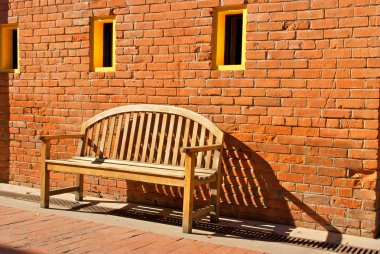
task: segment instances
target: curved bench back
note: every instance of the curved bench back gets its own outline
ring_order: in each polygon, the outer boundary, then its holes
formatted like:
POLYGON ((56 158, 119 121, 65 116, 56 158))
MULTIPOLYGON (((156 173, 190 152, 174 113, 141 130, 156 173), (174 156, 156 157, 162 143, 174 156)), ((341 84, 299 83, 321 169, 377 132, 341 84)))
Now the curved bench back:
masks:
MULTIPOLYGON (((171 106, 155 105, 131 105, 129 106, 122 106, 105 111, 93 117, 83 124, 81 132, 85 134, 85 138, 78 150, 79 156, 84 156, 141 162, 154 163, 173 165, 184 165, 184 154, 179 150, 183 147, 222 144, 223 142, 224 133, 214 124, 206 118, 194 112, 181 108, 171 106)), ((218 169, 220 161, 220 151, 198 153, 196 165, 197 167, 218 169)))

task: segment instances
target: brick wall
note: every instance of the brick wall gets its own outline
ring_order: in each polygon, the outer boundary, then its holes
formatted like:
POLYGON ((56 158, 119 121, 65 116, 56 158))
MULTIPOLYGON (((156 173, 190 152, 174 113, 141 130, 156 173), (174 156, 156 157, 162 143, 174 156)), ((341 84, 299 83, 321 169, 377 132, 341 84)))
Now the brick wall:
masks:
MULTIPOLYGON (((120 105, 143 103, 168 104, 188 108, 209 118, 227 133, 223 172, 222 211, 224 215, 264 220, 371 237, 375 236, 379 194, 378 187, 378 138, 380 55, 380 4, 378 0, 324 0, 294 1, 276 0, 220 1, 212 0, 184 1, 162 0, 28 0, 22 1, 10 0, 9 23, 20 23, 20 74, 2 75, 0 80, 3 95, 9 83, 10 120, 9 124, 10 142, 1 142, 1 151, 10 150, 10 182, 39 187, 39 144, 34 136, 41 133, 60 133, 78 131, 82 122, 100 111, 120 105), (246 54, 246 71, 218 71, 211 68, 213 6, 247 3, 248 15, 246 54), (90 17, 116 14, 117 44, 116 73, 97 73, 89 71, 89 30, 90 17)), ((86 178, 85 189, 90 193, 125 200, 151 203, 169 206, 181 205, 179 190, 111 179, 86 178)), ((71 143, 61 143, 54 147, 53 157, 66 157, 75 150, 71 143)), ((53 174, 54 186, 67 186, 72 184, 72 175, 53 174)), ((198 203, 208 196, 207 192, 200 188, 197 192, 198 203)), ((1 95, 2 108, 6 97, 1 95)))
MULTIPOLYGON (((8 75, 0 73, 0 155, 1 153, 0 160, 0 182, 7 181, 9 180, 9 130, 8 126, 9 120, 9 114, 8 81, 8 75)), ((8 11, 8 1, 0 1, 0 23, 6 23, 7 19, 8 11)))

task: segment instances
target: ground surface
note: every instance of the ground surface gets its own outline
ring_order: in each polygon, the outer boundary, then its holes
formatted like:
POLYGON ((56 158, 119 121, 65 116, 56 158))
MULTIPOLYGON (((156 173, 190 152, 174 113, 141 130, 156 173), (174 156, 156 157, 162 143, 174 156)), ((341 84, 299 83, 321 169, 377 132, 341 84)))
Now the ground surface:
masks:
POLYGON ((177 253, 181 254, 188 253, 215 253, 258 254, 259 252, 235 247, 231 247, 179 237, 163 235, 140 230, 114 226, 101 223, 88 221, 42 212, 33 212, 21 209, 4 206, 0 206, 0 254, 11 253, 26 253, 105 253, 110 254, 115 253, 177 253))
MULTIPOLYGON (((40 190, 27 187, 5 184, 0 184, 0 254, 81 253, 179 253, 183 254, 190 253, 262 253, 281 254, 285 253, 300 254, 328 254, 333 252, 327 250, 287 243, 275 240, 262 240, 238 236, 230 233, 218 233, 212 229, 208 230, 194 229, 192 234, 183 234, 180 226, 181 212, 169 209, 88 197, 82 203, 75 202, 73 194, 62 194, 54 197, 58 202, 50 202, 50 209, 41 209, 38 203, 40 190), (162 215, 178 222, 173 224, 166 224, 159 221, 152 221, 141 218, 122 216, 106 213, 110 210, 122 209, 162 215), (17 198, 16 195, 26 197, 26 199, 17 198)), ((257 221, 253 221, 222 217, 219 226, 225 225, 244 232, 255 230, 273 232, 280 235, 330 243, 374 249, 380 253, 380 239, 371 239, 302 228, 295 228, 287 226, 257 221)))

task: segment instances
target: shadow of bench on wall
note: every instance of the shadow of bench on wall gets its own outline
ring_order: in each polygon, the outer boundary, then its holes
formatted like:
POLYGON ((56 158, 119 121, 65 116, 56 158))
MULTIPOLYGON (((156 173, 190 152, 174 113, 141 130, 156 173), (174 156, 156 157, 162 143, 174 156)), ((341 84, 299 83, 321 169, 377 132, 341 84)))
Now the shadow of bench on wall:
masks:
MULTIPOLYGON (((225 171, 223 184, 224 188, 221 193, 223 203, 222 206, 222 214, 233 217, 247 218, 257 220, 290 225, 292 226, 311 227, 314 222, 318 229, 323 229, 332 233, 327 236, 326 241, 331 240, 339 242, 339 230, 332 225, 327 216, 322 216, 315 212, 309 205, 305 204, 302 200, 305 196, 296 192, 296 183, 293 183, 291 179, 285 182, 280 183, 276 174, 287 174, 288 170, 277 170, 277 172, 272 168, 264 157, 269 155, 259 154, 239 140, 231 135, 226 134, 225 139, 226 146, 223 165, 225 171), (305 224, 299 223, 301 217, 305 224)), ((316 203, 320 202, 328 204, 329 197, 321 195, 314 195, 308 192, 307 196, 311 201, 316 203)), ((260 147, 255 147, 255 151, 260 151, 260 147)))

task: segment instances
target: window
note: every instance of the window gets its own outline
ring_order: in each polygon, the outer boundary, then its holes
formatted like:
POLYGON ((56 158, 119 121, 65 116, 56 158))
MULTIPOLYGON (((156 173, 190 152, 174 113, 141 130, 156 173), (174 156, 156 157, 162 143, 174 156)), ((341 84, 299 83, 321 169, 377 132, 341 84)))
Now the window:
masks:
POLYGON ((0 27, 0 72, 17 73, 19 72, 19 55, 18 24, 2 24, 0 27))
POLYGON ((115 40, 116 42, 115 19, 112 17, 107 17, 105 18, 93 18, 91 26, 91 47, 92 51, 91 62, 91 67, 92 71, 101 72, 111 71, 115 71, 115 40))
POLYGON ((214 12, 214 23, 213 49, 213 68, 220 70, 245 70, 245 52, 246 34, 247 12, 246 7, 239 6, 237 7, 225 7, 217 8, 214 12))

